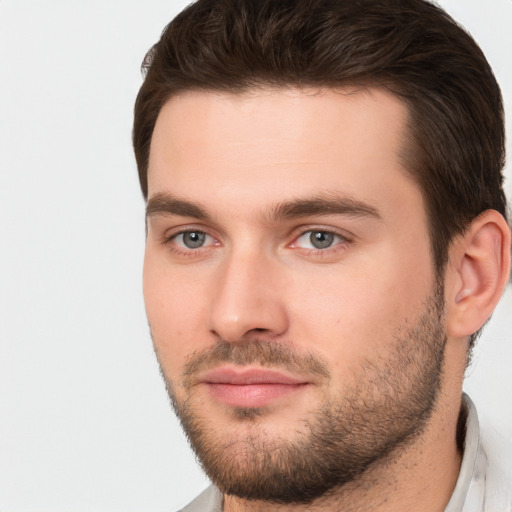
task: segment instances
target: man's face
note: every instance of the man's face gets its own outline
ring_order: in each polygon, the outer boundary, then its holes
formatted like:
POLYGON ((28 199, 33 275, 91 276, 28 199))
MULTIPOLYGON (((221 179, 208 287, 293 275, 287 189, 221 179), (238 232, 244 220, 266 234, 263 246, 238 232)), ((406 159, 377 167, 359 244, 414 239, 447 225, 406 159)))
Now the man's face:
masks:
POLYGON ((400 101, 384 91, 281 90, 254 90, 238 95, 191 91, 169 99, 160 113, 152 140, 149 167, 148 233, 144 272, 144 295, 154 344, 175 408, 208 474, 224 492, 247 498, 286 502, 309 501, 352 479, 421 432, 429 418, 439 385, 443 357, 442 294, 435 280, 421 192, 401 164, 400 153, 408 113, 400 101))

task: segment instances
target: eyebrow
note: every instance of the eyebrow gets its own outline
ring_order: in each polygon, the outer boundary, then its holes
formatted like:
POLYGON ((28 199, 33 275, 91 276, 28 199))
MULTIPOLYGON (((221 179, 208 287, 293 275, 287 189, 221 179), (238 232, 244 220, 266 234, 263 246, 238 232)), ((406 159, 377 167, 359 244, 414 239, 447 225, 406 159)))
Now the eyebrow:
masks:
POLYGON ((195 203, 185 200, 179 199, 170 194, 164 193, 158 193, 151 197, 148 201, 146 209, 146 218, 169 215, 174 216, 192 217, 201 220, 205 220, 209 218, 207 211, 195 203))
MULTIPOLYGON (((343 215, 353 217, 367 217, 381 220, 381 216, 377 209, 366 203, 348 196, 324 195, 306 199, 298 199, 280 203, 273 208, 269 213, 264 215, 265 220, 272 222, 287 219, 299 218, 308 216, 343 215)), ((200 220, 208 220, 210 216, 206 209, 196 203, 176 197, 167 193, 157 193, 149 199, 146 209, 146 218, 158 216, 176 216, 191 217, 200 220)))
POLYGON ((348 196, 319 196, 308 199, 300 199, 278 204, 273 210, 270 215, 270 220, 275 220, 295 218, 323 215, 342 215, 359 218, 360 217, 367 217, 381 220, 382 218, 377 209, 366 203, 348 196))

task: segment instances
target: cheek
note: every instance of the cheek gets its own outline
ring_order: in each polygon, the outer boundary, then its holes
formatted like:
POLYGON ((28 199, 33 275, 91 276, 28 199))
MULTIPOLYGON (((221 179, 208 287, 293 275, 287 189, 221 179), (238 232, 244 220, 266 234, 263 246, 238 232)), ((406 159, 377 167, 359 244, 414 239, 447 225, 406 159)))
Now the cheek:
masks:
POLYGON ((291 339, 300 339, 307 349, 315 350, 329 362, 336 373, 346 381, 356 375, 364 360, 387 355, 392 349, 397 330, 407 323, 414 323, 432 289, 433 277, 429 262, 418 261, 415 254, 409 252, 407 257, 400 257, 396 250, 384 248, 380 252, 367 259, 358 259, 357 264, 327 268, 320 274, 307 278, 296 276, 301 283, 292 295, 297 295, 302 287, 301 299, 295 302, 291 311, 293 317, 291 339))
POLYGON ((205 335, 201 335, 201 328, 205 325, 204 316, 204 308, 200 301, 202 284, 189 275, 184 276, 178 271, 170 269, 168 265, 157 255, 153 255, 150 251, 146 251, 144 264, 143 285, 145 305, 154 345, 160 362, 168 377, 173 378, 178 374, 187 355, 194 350, 201 348, 200 344, 205 335))

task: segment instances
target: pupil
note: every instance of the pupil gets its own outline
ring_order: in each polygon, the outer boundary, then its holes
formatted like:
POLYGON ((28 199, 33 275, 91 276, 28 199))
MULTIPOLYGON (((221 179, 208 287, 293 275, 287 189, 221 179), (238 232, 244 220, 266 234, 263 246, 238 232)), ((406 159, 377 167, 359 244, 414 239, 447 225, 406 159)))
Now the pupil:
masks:
POLYGON ((327 248, 331 246, 333 242, 334 236, 332 233, 317 231, 319 232, 314 232, 310 235, 310 239, 311 243, 315 248, 320 249, 327 248))
POLYGON ((189 248, 196 248, 201 247, 204 243, 205 238, 205 234, 200 232, 188 232, 183 235, 183 241, 185 245, 189 248))

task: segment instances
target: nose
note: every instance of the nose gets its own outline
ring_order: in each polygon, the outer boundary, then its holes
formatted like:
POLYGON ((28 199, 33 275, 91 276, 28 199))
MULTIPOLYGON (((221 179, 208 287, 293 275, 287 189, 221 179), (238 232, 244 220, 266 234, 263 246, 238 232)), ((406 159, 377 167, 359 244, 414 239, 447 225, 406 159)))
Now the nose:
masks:
POLYGON ((210 331, 224 341, 233 342, 246 340, 251 337, 263 336, 267 339, 274 339, 284 334, 288 329, 289 322, 287 313, 282 270, 277 262, 273 262, 260 253, 242 254, 233 253, 227 260, 222 263, 218 276, 211 306, 210 325, 210 331))

